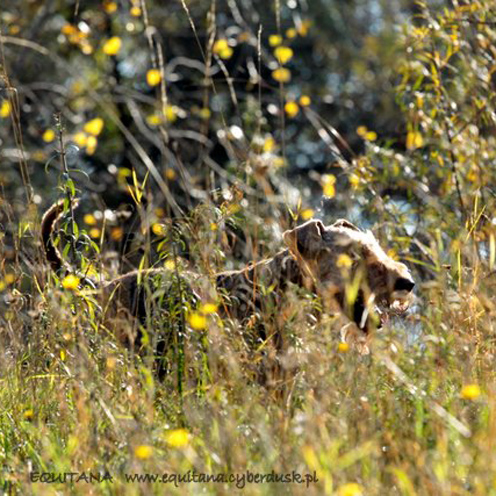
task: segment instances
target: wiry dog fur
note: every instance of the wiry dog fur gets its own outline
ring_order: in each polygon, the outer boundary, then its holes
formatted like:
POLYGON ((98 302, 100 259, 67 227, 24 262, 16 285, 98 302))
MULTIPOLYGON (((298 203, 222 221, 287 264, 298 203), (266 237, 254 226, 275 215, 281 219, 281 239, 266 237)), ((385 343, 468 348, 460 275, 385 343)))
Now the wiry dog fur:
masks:
MULTIPOLYGON (((215 284, 225 303, 223 307, 227 314, 241 321, 245 321, 265 306, 266 298, 263 288, 271 288, 277 308, 280 297, 290 283, 306 288, 321 297, 325 311, 340 311, 357 327, 367 333, 377 325, 375 313, 376 305, 390 305, 394 300, 406 301, 414 286, 414 281, 407 267, 387 256, 371 232, 364 232, 346 220, 339 220, 327 227, 319 220, 311 220, 284 233, 283 238, 286 248, 271 258, 248 266, 241 270, 217 273, 215 284)), ((166 288, 168 278, 174 274, 164 269, 151 269, 144 271, 132 271, 113 280, 97 284, 106 302, 114 299, 126 317, 133 316, 143 317, 145 310, 144 292, 139 289, 143 280, 158 279, 158 284, 166 288)), ((56 223, 63 212, 63 202, 58 202, 47 211, 42 220, 42 235, 47 259, 57 273, 70 270, 53 243, 52 234, 56 223)), ((188 292, 192 288, 182 288, 188 292)))

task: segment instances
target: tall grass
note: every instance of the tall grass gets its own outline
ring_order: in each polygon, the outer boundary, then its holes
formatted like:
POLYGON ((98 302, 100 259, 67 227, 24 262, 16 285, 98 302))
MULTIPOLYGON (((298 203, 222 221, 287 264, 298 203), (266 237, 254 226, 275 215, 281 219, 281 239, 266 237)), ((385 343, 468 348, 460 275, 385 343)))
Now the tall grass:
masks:
MULTIPOLYGON (((281 247, 280 231, 315 213, 309 197, 291 202, 292 184, 276 168, 285 162, 286 86, 280 81, 280 158, 268 151, 262 129, 261 77, 258 100, 246 105, 244 138, 254 129, 251 142, 237 143, 222 111, 216 123, 230 160, 225 170, 201 154, 209 168, 203 191, 197 191, 186 167, 177 159, 177 177, 203 201, 185 213, 174 199, 166 169, 160 170, 112 106, 85 80, 88 94, 132 147, 144 169, 119 178, 136 208, 135 244, 123 259, 115 253, 121 236, 131 233, 108 216, 95 233, 82 216, 100 208, 84 195, 79 209, 61 229, 59 247, 80 273, 107 280, 120 274, 126 266, 166 268, 167 279, 145 283, 147 318, 140 324, 141 346, 128 346, 118 336, 136 334, 136 322, 105 320, 97 291, 68 286, 48 269, 42 253, 39 228, 41 198, 36 199, 24 151, 18 95, 4 72, 22 184, 23 206, 0 194, 0 485, 5 494, 227 494, 432 495, 496 495, 496 428, 494 263, 496 258, 494 218, 494 97, 493 10, 490 2, 474 2, 474 6, 459 5, 435 15, 421 2, 419 18, 405 27, 397 100, 407 121, 405 147, 400 153, 370 130, 360 129, 365 142, 365 154, 356 157, 334 128, 316 113, 302 105, 299 110, 338 158, 330 174, 310 176, 304 187, 335 197, 330 209, 319 212, 328 222, 340 212, 361 209, 363 225, 373 225, 381 244, 409 262, 417 284, 415 304, 406 318, 394 318, 373 336, 371 355, 362 355, 340 342, 339 322, 329 316, 311 319, 319 299, 301 288, 289 287, 282 307, 269 308, 246 326, 207 304, 220 304, 212 285, 215 273, 275 254, 281 247), (131 482, 133 474, 189 474, 233 474, 238 482, 131 482), (249 482, 246 473, 317 475, 311 483, 249 482), (156 192, 166 199, 171 219, 153 209, 156 192), (281 331, 285 345, 279 352, 270 336, 281 331), (102 481, 85 482, 83 475, 102 476, 102 481), (393 206, 399 196, 407 210, 393 206), (348 147, 347 163, 338 150, 348 147), (266 340, 256 330, 263 323, 266 340)), ((217 91, 208 73, 215 57, 216 25, 214 3, 208 16, 208 38, 201 52, 205 64, 201 152, 208 141, 210 92, 217 91)), ((85 188, 63 162, 59 182, 59 196, 78 197, 85 188)), ((146 33, 153 65, 164 78, 164 61, 160 45, 149 28, 146 33)), ((156 106, 167 112, 168 96, 164 82, 157 91, 156 106)), ((235 111, 240 110, 226 66, 222 67, 235 111)), ((200 43, 187 3, 181 2, 195 38, 200 43)), ((256 52, 262 65, 261 27, 257 33, 256 52)), ((165 144, 169 141, 166 124, 156 130, 165 144)), ((59 151, 63 151, 64 127, 59 125, 59 151)), ((144 2, 145 26, 152 28, 144 2)))

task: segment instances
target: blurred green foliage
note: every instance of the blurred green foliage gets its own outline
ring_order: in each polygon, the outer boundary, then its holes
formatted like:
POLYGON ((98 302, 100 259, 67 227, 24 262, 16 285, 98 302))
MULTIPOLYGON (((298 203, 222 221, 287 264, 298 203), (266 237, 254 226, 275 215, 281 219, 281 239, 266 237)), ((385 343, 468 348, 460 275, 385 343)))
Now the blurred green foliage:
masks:
MULTIPOLYGON (((2 11, 3 48, 5 60, 2 99, 18 106, 25 150, 29 154, 32 181, 41 187, 47 179, 41 168, 54 151, 54 114, 61 111, 67 138, 83 151, 74 160, 81 169, 89 171, 110 195, 116 179, 108 176, 108 164, 135 169, 144 174, 143 158, 122 128, 139 138, 139 147, 151 158, 163 176, 185 166, 197 182, 176 184, 178 193, 189 196, 194 185, 204 186, 212 165, 206 158, 244 179, 240 162, 253 161, 265 169, 287 168, 289 175, 304 176, 311 170, 323 171, 337 160, 337 151, 321 138, 321 118, 338 130, 355 150, 361 151, 364 143, 354 130, 363 124, 384 138, 404 139, 402 116, 393 98, 400 23, 408 12, 408 3, 367 1, 339 2, 326 1, 269 3, 257 1, 169 3, 112 2, 7 2, 2 11), (297 106, 284 114, 285 102, 298 102, 303 95, 311 102, 307 112, 297 106), (85 132, 85 124, 101 118, 104 124, 99 133, 85 132), (289 47, 290 55, 279 65, 277 51, 289 47), (309 119, 309 112, 320 117, 309 119)), ((5 118, 1 137, 5 148, 12 151, 16 144, 5 118)), ((2 173, 15 183, 15 172, 7 164, 10 157, 4 155, 2 173)), ((212 187, 222 181, 214 169, 212 187)))

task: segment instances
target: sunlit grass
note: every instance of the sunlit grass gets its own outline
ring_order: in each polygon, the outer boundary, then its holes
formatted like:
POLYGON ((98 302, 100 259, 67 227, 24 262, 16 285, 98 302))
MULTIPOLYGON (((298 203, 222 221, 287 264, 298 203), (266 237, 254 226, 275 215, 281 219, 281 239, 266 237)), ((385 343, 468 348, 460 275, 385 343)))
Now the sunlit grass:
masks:
MULTIPOLYGON (((384 495, 496 495, 495 272, 496 262, 494 96, 494 22, 490 2, 461 3, 436 15, 419 2, 418 17, 401 31, 402 56, 393 61, 397 102, 405 118, 393 140, 369 122, 348 125, 364 150, 356 153, 317 109, 334 109, 335 101, 329 86, 312 93, 301 41, 319 28, 298 14, 270 27, 221 31, 213 7, 200 25, 191 13, 199 3, 182 1, 178 6, 190 31, 185 38, 202 56, 170 68, 171 58, 145 2, 131 2, 123 10, 118 2, 104 1, 105 14, 126 16, 122 31, 88 34, 85 22, 70 24, 59 17, 57 44, 91 58, 90 70, 72 69, 54 94, 74 93, 63 111, 71 111, 61 126, 22 115, 35 101, 19 105, 21 89, 13 87, 2 62, 1 75, 6 89, 0 99, 0 112, 2 140, 14 136, 0 157, 19 156, 19 172, 10 162, 1 170, 0 225, 0 486, 6 494, 228 494, 243 490, 243 494, 384 495), (330 223, 340 214, 353 215, 363 227, 372 227, 390 256, 408 262, 417 284, 415 301, 406 317, 389 315, 386 325, 372 336, 369 356, 341 339, 342 317, 315 315, 323 305, 308 289, 289 286, 283 305, 255 314, 243 325, 230 317, 213 283, 216 273, 276 254, 282 247, 281 230, 317 216, 330 223), (78 164, 62 164, 58 187, 66 198, 97 190, 90 158, 130 147, 132 153, 114 164, 101 159, 108 183, 129 200, 139 221, 131 226, 137 243, 125 255, 117 251, 129 233, 95 196, 82 198, 81 213, 62 226, 58 244, 75 271, 55 276, 44 261, 39 238, 40 205, 49 201, 34 192, 29 178, 54 176, 55 148, 65 138, 79 147, 78 164), (162 267, 167 278, 145 281, 147 317, 140 324, 141 342, 133 346, 123 338, 136 335, 137 322, 107 318, 97 291, 84 285, 86 275, 97 281, 119 276, 125 267, 162 267), (300 184, 291 174, 288 141, 294 142, 303 128, 325 144, 324 170, 312 170, 300 184), (130 482, 125 478, 134 474, 235 474, 234 482, 130 482), (133 50, 139 32, 150 51, 113 94, 116 75, 108 67, 119 66, 133 50), (309 484, 266 482, 257 484, 241 478, 247 474, 315 474, 318 480, 309 484), (110 475, 101 481, 40 481, 39 473, 110 475), (242 88, 230 72, 243 51, 251 57, 242 88), (172 192, 191 193, 187 211, 175 210, 172 192), (125 102, 134 123, 125 125, 114 109, 125 102), (208 154, 217 145, 226 152, 226 164, 218 165, 208 154), (282 330, 284 344, 278 349, 272 334, 282 330), (4 179, 15 199, 4 198, 4 179), (14 187, 4 178, 15 169, 14 187), (180 71, 190 65, 196 77, 180 71)), ((359 50, 378 57, 377 39, 370 39, 359 50)), ((1 43, 19 43, 12 15, 8 35, 1 43)), ((45 57, 52 52, 20 40, 21 46, 45 57)), ((371 79, 371 69, 360 59, 356 73, 371 79)), ((352 259, 344 254, 336 260, 343 272, 352 265, 352 259)), ((349 115, 357 103, 345 94, 349 115)), ((316 58, 321 64, 325 51, 322 44, 316 58)), ((263 288, 267 301, 275 288, 263 288)))

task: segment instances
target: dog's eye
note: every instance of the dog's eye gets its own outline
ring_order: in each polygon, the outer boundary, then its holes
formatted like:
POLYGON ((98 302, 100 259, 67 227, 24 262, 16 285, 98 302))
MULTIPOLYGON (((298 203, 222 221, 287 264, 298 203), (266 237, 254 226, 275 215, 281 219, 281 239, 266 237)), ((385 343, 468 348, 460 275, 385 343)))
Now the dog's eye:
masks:
POLYGON ((409 292, 411 292, 416 284, 411 280, 406 278, 398 278, 395 283, 394 290, 398 291, 405 290, 409 292))

